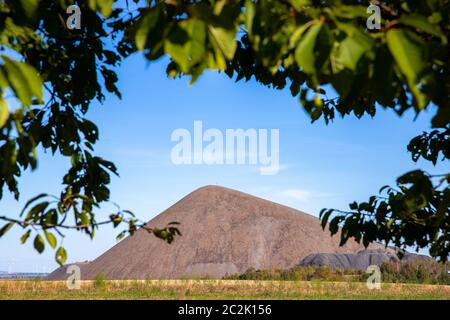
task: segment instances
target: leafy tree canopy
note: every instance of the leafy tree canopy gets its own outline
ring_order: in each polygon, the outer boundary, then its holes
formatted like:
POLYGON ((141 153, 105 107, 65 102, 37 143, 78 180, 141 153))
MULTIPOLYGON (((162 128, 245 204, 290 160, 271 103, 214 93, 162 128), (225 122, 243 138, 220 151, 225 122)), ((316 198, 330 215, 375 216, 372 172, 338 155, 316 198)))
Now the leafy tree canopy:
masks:
MULTIPOLYGON (((235 81, 254 79, 261 84, 277 89, 288 87, 314 121, 322 118, 327 124, 337 116, 374 116, 379 108, 391 109, 400 116, 410 109, 417 114, 429 109, 433 112, 432 130, 412 139, 408 147, 414 162, 421 158, 433 162, 450 160, 450 65, 449 60, 450 0, 407 0, 379 1, 339 0, 192 0, 138 1, 90 0, 82 1, 60 0, 2 0, 0 6, 0 195, 6 189, 19 199, 18 179, 23 171, 36 168, 38 150, 47 150, 71 158, 71 166, 63 179, 65 187, 59 196, 40 194, 28 202, 19 217, 0 216, 7 223, 0 231, 0 237, 16 224, 24 229, 23 243, 33 234, 35 249, 42 252, 47 244, 54 249, 59 245, 55 235, 63 236, 62 229, 72 228, 92 236, 99 224, 127 225, 120 237, 144 225, 129 211, 118 208, 106 221, 96 222, 95 209, 109 198, 110 175, 118 174, 114 164, 94 154, 94 145, 98 138, 97 126, 85 117, 93 100, 104 101, 106 91, 120 96, 116 67, 132 53, 141 52, 150 62, 168 56, 167 74, 172 77, 189 76, 193 83, 208 69, 224 72, 235 81), (81 30, 67 27, 67 8, 75 3, 81 10, 81 30), (380 28, 367 30, 368 5, 380 11, 380 28), (338 98, 328 98, 327 93, 332 87, 338 94, 338 98), (11 100, 17 100, 19 107, 12 108, 11 100)), ((339 226, 343 227, 341 235, 342 245, 351 237, 366 245, 378 240, 404 250, 407 246, 430 247, 432 256, 446 261, 449 253, 450 172, 435 177, 420 170, 401 175, 395 188, 387 187, 367 202, 350 204, 350 211, 324 209, 321 214, 323 228, 329 226, 331 233, 336 233, 339 226)), ((179 232, 174 223, 162 229, 148 229, 152 233, 170 242, 179 232)), ((56 259, 61 265, 66 259, 66 251, 60 246, 56 251, 56 259)))

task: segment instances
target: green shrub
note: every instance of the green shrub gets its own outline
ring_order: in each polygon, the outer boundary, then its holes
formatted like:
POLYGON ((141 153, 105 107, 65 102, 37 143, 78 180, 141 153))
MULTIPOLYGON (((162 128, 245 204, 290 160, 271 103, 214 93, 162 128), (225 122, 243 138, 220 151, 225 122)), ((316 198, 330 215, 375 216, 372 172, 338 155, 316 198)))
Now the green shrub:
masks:
POLYGON ((260 270, 250 269, 242 274, 225 277, 225 279, 244 280, 267 280, 290 281, 309 281, 313 280, 334 281, 347 281, 359 273, 358 271, 347 271, 320 266, 321 267, 311 266, 305 267, 296 267, 286 270, 260 270))
POLYGON ((382 264, 380 268, 383 282, 391 282, 396 283, 400 282, 407 283, 434 284, 443 284, 450 285, 450 277, 447 271, 449 266, 435 261, 415 260, 411 261, 398 263, 391 262, 382 264))
MULTIPOLYGON (((223 279, 246 280, 267 280, 290 281, 310 281, 315 280, 330 281, 365 282, 370 275, 360 270, 348 270, 334 269, 323 266, 306 266, 302 267, 296 267, 286 270, 260 270, 250 269, 242 274, 229 276, 223 279)), ((400 263, 392 262, 383 263, 380 267, 382 275, 382 282, 401 283, 436 284, 443 284, 450 285, 450 277, 447 271, 449 266, 435 261, 418 260, 400 263)))
POLYGON ((106 285, 106 279, 104 273, 100 272, 102 273, 97 274, 95 278, 94 284, 95 288, 99 289, 103 289, 106 285))

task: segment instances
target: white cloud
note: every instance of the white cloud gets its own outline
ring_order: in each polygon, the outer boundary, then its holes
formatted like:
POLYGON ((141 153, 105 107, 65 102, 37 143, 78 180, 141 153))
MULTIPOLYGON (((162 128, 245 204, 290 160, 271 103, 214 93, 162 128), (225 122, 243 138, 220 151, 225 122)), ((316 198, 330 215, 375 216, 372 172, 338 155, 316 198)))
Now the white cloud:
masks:
POLYGON ((322 193, 310 190, 297 188, 290 189, 280 189, 270 192, 271 195, 270 198, 281 203, 288 205, 294 206, 303 205, 301 206, 307 205, 311 205, 317 203, 318 199, 333 197, 338 196, 335 194, 322 193))
POLYGON ((279 192, 279 196, 282 197, 291 198, 301 202, 306 202, 310 201, 313 196, 314 196, 312 192, 307 190, 301 189, 288 189, 279 192))

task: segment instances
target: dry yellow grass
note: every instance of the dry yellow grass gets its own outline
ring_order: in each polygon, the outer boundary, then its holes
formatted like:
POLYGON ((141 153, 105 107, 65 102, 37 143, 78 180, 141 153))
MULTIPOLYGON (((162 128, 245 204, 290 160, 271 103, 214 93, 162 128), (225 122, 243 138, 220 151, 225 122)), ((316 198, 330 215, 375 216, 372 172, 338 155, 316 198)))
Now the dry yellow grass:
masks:
POLYGON ((0 299, 443 299, 450 300, 450 286, 436 285, 396 284, 383 284, 381 290, 369 290, 365 283, 347 282, 284 281, 257 281, 223 280, 132 280, 130 281, 82 281, 80 290, 69 290, 65 282, 57 281, 0 281, 0 299))

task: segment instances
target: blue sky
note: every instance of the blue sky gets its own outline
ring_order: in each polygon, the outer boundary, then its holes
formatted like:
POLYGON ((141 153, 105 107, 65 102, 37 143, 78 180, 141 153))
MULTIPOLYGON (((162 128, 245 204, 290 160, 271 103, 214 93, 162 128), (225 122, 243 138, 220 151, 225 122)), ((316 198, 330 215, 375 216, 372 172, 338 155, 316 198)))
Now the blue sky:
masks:
MULTIPOLYGON (((92 106, 88 116, 100 127, 100 140, 96 147, 96 153, 116 163, 121 178, 114 178, 111 185, 111 200, 132 211, 141 219, 147 221, 193 190, 204 185, 216 184, 232 188, 284 204, 317 216, 322 207, 346 208, 352 200, 365 200, 382 186, 393 182, 397 176, 410 170, 420 168, 435 172, 443 172, 444 163, 434 167, 424 162, 414 164, 406 150, 406 145, 412 137, 429 128, 432 112, 422 114, 414 121, 412 112, 401 119, 391 111, 379 111, 374 119, 367 117, 359 120, 354 117, 336 120, 327 126, 321 121, 312 124, 296 99, 292 98, 288 90, 278 91, 263 87, 252 81, 235 83, 222 74, 208 72, 190 87, 187 78, 174 80, 166 77, 164 61, 149 65, 140 55, 134 55, 125 62, 119 70, 119 87, 123 95, 122 101, 110 95, 102 106, 97 103, 92 106), (175 143, 170 140, 172 130, 184 127, 192 132, 194 120, 202 120, 204 128, 233 129, 263 128, 280 130, 280 172, 276 175, 260 175, 258 166, 220 166, 194 165, 177 166, 171 163, 170 152, 175 143)), ((24 175, 20 181, 22 192, 19 204, 7 195, 0 203, 0 213, 12 216, 17 215, 26 200, 41 192, 59 194, 63 175, 69 166, 68 160, 41 153, 38 171, 24 175)), ((0 240, 0 270, 49 272, 57 267, 50 249, 40 256, 33 248, 31 243, 19 245, 20 229, 15 228, 0 240)), ((106 227, 99 231, 93 241, 82 235, 69 232, 63 243, 69 253, 69 262, 91 260, 115 244, 116 231, 106 227)), ((99 212, 99 216, 107 216, 109 207, 105 206, 99 212)))

